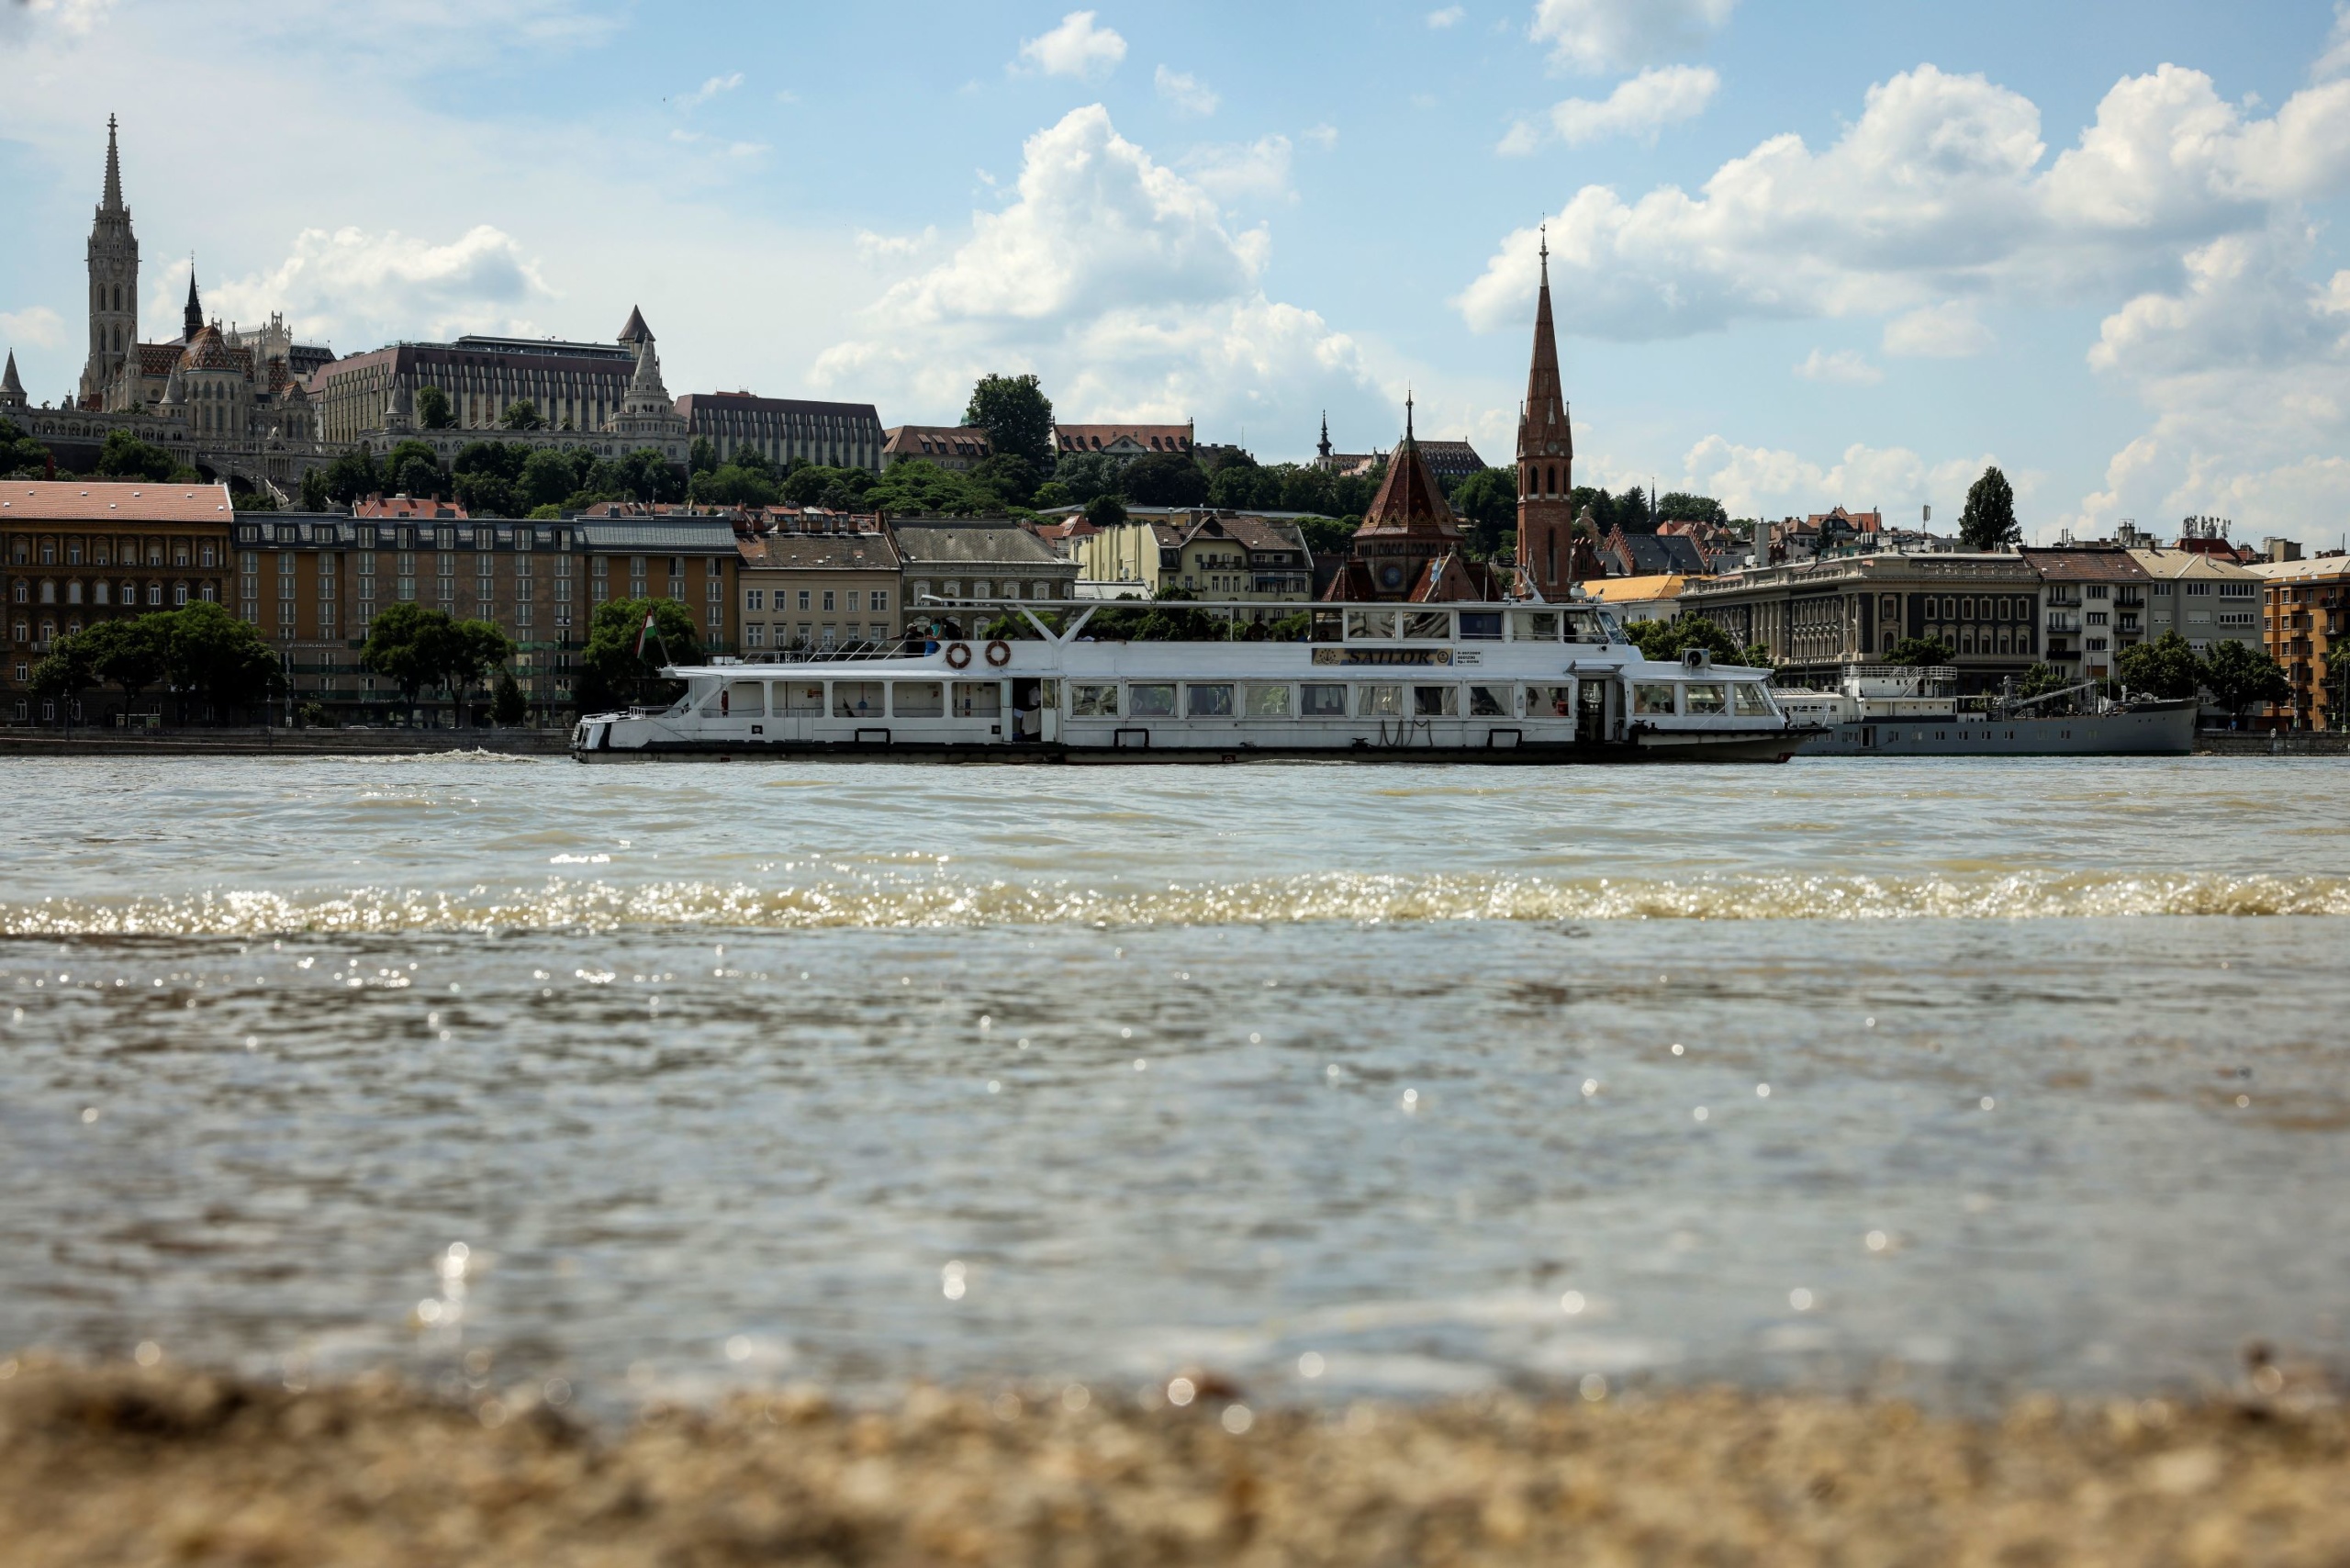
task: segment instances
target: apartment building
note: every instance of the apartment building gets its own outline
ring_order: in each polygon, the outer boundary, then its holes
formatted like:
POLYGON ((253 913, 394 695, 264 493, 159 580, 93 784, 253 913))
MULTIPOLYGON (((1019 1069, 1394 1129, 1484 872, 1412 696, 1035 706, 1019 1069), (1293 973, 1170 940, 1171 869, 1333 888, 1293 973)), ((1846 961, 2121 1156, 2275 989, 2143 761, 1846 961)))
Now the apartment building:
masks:
MULTIPOLYGON (((0 723, 106 722, 123 706, 118 694, 85 693, 69 716, 51 700, 33 699, 28 689, 31 670, 56 640, 98 622, 226 599, 231 503, 225 485, 159 485, 141 482, 9 480, 0 483, 0 606, 5 606, 7 651, 0 662, 0 723)), ((159 694, 140 703, 140 711, 160 711, 166 699, 159 694)))
POLYGON ((2262 583, 2262 644, 2286 673, 2293 688, 2292 699, 2277 718, 2286 727, 2331 730, 2350 727, 2350 714, 2341 710, 2340 660, 2350 656, 2350 648, 2337 655, 2350 609, 2350 558, 2334 550, 2308 559, 2257 562, 2247 568, 2262 583))
POLYGON ((2042 578, 2047 663, 2083 680, 2110 678, 2118 653, 2149 639, 2148 618, 2153 575, 2121 543, 2100 542, 2021 548, 2018 553, 2042 578))
POLYGON ((1068 535, 1069 555, 1091 592, 1113 595, 1127 584, 1139 596, 1154 597, 1179 589, 1199 599, 1259 600, 1270 603, 1305 603, 1313 598, 1314 577, 1311 553, 1297 524, 1258 516, 1201 511, 1158 519, 1135 519, 1068 535))
POLYGON ((894 642, 903 624, 902 562, 894 542, 874 518, 839 520, 832 526, 811 531, 781 530, 736 542, 741 560, 736 580, 743 656, 752 660, 894 642))

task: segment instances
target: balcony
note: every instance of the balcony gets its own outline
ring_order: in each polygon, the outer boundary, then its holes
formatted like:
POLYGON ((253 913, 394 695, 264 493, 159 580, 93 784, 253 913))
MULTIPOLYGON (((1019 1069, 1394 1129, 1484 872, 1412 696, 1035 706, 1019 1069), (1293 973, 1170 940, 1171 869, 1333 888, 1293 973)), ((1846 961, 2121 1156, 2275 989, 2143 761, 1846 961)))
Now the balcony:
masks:
POLYGON ((2118 619, 2117 631, 2123 633, 2135 633, 2141 629, 2141 617, 2135 612, 2121 612, 2118 619))

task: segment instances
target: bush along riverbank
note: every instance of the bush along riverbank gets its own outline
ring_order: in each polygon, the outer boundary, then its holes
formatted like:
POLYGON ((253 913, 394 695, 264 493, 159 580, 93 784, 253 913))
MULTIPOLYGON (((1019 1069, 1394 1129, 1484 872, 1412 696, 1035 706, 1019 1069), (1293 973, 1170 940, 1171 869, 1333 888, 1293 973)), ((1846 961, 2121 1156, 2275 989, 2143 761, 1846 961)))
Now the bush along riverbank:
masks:
POLYGON ((569 1415, 560 1382, 437 1399, 390 1379, 294 1388, 159 1366, 94 1367, 0 1361, 0 1534, 12 1564, 1482 1564, 1494 1563, 2338 1564, 2350 1559, 2350 1418, 2325 1387, 2257 1362, 2242 1394, 2204 1402, 2020 1400, 1994 1419, 1925 1415, 1906 1404, 1699 1390, 1625 1395, 1586 1380, 1582 1398, 1491 1397, 1415 1406, 1360 1405, 1326 1412, 1250 1409, 1242 1392, 1199 1375, 1147 1393, 1071 1386, 912 1392, 887 1408, 846 1406, 809 1387, 737 1395, 708 1409, 648 1408, 623 1429, 603 1431, 569 1415))

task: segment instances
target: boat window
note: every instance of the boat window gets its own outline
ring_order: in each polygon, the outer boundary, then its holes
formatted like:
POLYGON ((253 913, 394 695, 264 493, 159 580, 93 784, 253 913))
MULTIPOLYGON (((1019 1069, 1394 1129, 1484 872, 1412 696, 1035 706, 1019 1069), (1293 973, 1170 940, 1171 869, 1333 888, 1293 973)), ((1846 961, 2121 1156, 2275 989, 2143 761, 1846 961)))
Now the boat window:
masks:
POLYGON ((1246 716, 1253 718, 1288 718, 1292 711, 1290 688, 1286 685, 1252 685, 1244 688, 1246 716))
POLYGON ((1002 687, 999 681, 957 681, 953 683, 953 715, 959 718, 997 718, 1002 712, 1002 687))
POLYGON ((1335 609, 1315 609, 1311 613, 1309 636, 1313 643, 1337 643, 1343 641, 1343 612, 1335 609))
POLYGON ((834 716, 857 719, 882 717, 884 698, 882 681, 836 681, 832 684, 834 716))
POLYGON ((1573 713, 1572 687, 1562 685, 1532 685, 1525 688, 1525 717, 1571 719, 1573 713))
POLYGON ((1470 688, 1470 716, 1474 717, 1509 717, 1508 689, 1505 687, 1477 685, 1470 688))
POLYGON ((1349 610, 1346 613, 1346 635, 1350 640, 1373 639, 1393 639, 1396 634, 1396 617, 1393 611, 1349 610))
POLYGON ((1358 716, 1400 717, 1402 713, 1402 688, 1395 686, 1367 686, 1359 689, 1358 716))
POLYGON ((1673 687, 1671 683, 1635 683, 1633 687, 1633 711, 1635 715, 1671 715, 1674 713, 1673 687))
POLYGON ((764 718, 766 685, 763 681, 735 681, 727 688, 726 710, 732 717, 764 718))
POLYGON ((933 718, 945 716, 944 683, 933 681, 894 682, 893 701, 894 716, 901 718, 933 718))
POLYGON ((1417 686, 1414 688, 1414 716, 1421 718, 1457 716, 1459 688, 1449 685, 1437 686, 1417 686))
POLYGON ((1503 634, 1501 611, 1461 611, 1460 617, 1460 635, 1462 640, 1500 640, 1503 634))
POLYGON ((1451 614, 1447 611, 1409 611, 1404 614, 1403 636, 1407 639, 1430 640, 1449 640, 1451 636, 1451 614))
POLYGON ((1172 717, 1175 712, 1175 688, 1170 684, 1137 684, 1128 687, 1128 714, 1132 717, 1172 717))
POLYGON ((1762 717, 1773 716, 1774 711, 1765 689, 1762 684, 1753 682, 1743 682, 1733 685, 1734 711, 1740 717, 1762 717))
POLYGON ((1117 688, 1113 685, 1073 684, 1071 688, 1071 712, 1073 717, 1117 717, 1117 688))
POLYGON ((821 682, 787 683, 778 688, 780 707, 779 711, 789 714, 822 714, 824 711, 824 690, 821 682))
POLYGON ((1598 610, 1578 609, 1568 612, 1567 640, 1573 643, 1601 644, 1609 641, 1606 620, 1598 610))
POLYGON ((1230 716, 1234 713, 1234 688, 1225 684, 1190 685, 1187 689, 1188 712, 1191 717, 1230 716))
POLYGON ((1692 715, 1718 715, 1727 711, 1725 687, 1718 683, 1691 683, 1684 688, 1684 711, 1692 715))
POLYGON ((1343 717, 1346 713, 1346 686, 1335 684, 1304 684, 1300 689, 1302 715, 1316 717, 1343 717))
POLYGON ((1557 611, 1514 611, 1513 634, 1516 640, 1554 642, 1561 639, 1561 618, 1557 611))

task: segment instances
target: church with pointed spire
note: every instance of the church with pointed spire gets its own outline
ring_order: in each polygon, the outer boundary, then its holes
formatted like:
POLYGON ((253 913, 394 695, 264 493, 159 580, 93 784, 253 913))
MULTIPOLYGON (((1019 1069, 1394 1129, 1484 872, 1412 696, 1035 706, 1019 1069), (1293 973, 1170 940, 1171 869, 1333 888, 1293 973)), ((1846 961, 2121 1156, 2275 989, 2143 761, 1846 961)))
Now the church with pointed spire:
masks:
POLYGON ((1526 585, 1545 599, 1563 599, 1579 578, 1602 575, 1589 543, 1577 537, 1572 500, 1573 448, 1569 407, 1563 396, 1548 272, 1547 234, 1539 249, 1540 274, 1527 395, 1521 409, 1516 444, 1517 488, 1517 558, 1526 585))
POLYGON ((1326 601, 1423 603, 1500 599, 1510 587, 1504 575, 1487 564, 1469 559, 1463 553, 1464 532, 1442 486, 1422 454, 1414 426, 1414 404, 1407 394, 1405 432, 1390 457, 1384 477, 1351 542, 1350 556, 1331 580, 1322 598, 1326 601))

